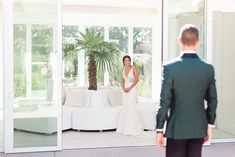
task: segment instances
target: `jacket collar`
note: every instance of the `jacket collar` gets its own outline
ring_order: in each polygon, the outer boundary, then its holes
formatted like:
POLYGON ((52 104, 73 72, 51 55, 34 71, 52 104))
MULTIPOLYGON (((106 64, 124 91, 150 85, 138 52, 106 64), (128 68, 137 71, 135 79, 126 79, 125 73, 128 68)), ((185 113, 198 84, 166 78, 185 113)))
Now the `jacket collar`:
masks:
POLYGON ((191 50, 184 50, 186 51, 181 51, 180 56, 182 58, 199 58, 199 57, 196 53, 195 51, 191 50))

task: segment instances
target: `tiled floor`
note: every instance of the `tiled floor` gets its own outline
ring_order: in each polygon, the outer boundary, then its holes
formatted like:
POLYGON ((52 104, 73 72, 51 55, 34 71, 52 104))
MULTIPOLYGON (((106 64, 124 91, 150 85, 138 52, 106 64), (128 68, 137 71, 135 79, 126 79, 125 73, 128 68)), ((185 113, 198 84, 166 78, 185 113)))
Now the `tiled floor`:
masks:
MULTIPOLYGON (((55 152, 30 153, 9 154, 5 154, 1 153, 0 157, 164 157, 164 149, 160 150, 158 149, 154 146, 148 146, 144 147, 134 147, 112 148, 92 149, 82 149, 70 150, 66 150, 55 152)), ((224 144, 214 144, 211 146, 204 146, 203 149, 203 157, 224 157, 222 156, 229 157, 234 157, 235 151, 235 143, 228 143, 224 144)))
MULTIPOLYGON (((142 134, 139 136, 125 136, 117 134, 114 130, 99 132, 89 132, 81 131, 79 132, 75 130, 68 130, 63 132, 62 140, 63 142, 63 149, 94 148, 116 147, 135 146, 150 146, 155 144, 155 132, 150 131, 146 131, 142 134), (91 141, 90 139, 97 139, 91 141)), ((18 130, 14 132, 14 145, 15 147, 30 146, 52 146, 56 145, 56 134, 39 134, 22 131, 18 130)), ((219 129, 213 129, 212 136, 213 134, 213 139, 226 139, 235 138, 235 134, 232 134, 219 129)))

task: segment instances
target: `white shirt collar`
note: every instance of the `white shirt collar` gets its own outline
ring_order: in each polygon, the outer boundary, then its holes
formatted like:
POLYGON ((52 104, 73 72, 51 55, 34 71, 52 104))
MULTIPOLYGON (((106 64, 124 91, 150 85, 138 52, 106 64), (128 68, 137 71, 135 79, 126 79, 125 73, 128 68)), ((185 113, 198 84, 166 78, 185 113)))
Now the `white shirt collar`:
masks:
POLYGON ((180 52, 180 57, 184 54, 195 54, 197 53, 193 50, 184 50, 180 52))

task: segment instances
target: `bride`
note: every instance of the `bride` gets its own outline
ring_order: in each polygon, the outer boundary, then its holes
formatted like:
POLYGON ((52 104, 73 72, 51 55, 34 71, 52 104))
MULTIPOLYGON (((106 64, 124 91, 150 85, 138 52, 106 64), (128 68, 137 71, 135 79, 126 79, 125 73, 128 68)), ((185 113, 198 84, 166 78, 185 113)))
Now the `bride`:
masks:
POLYGON ((138 71, 136 67, 131 65, 131 60, 130 56, 127 55, 123 57, 123 62, 124 66, 121 78, 121 84, 123 92, 122 96, 123 108, 120 114, 118 121, 117 129, 116 132, 125 135, 131 135, 135 136, 140 134, 142 132, 142 128, 138 114, 136 108, 137 93, 136 92, 136 84, 137 84, 139 80, 139 76, 138 71))

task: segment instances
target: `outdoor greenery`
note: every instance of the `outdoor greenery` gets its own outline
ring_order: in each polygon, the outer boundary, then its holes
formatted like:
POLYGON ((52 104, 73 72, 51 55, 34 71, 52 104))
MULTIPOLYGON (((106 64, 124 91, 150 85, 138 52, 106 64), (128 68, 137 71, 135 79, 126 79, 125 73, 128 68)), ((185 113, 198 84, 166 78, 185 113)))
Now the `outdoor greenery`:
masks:
POLYGON ((139 72, 139 82, 137 88, 138 95, 144 97, 150 97, 152 94, 152 58, 151 60, 152 54, 152 29, 147 27, 135 27, 133 30, 133 44, 134 62, 134 66, 135 64, 138 68, 139 72))
POLYGON ((63 57, 64 65, 63 65, 65 70, 64 73, 64 78, 68 79, 75 80, 77 79, 78 69, 78 58, 77 53, 71 52, 70 49, 65 48, 68 43, 70 43, 74 42, 74 39, 78 37, 78 26, 73 26, 65 25, 62 27, 63 37, 62 41, 64 50, 63 54, 67 54, 69 55, 64 55, 63 57), (67 53, 71 53, 69 54, 67 53))
POLYGON ((63 57, 66 58, 69 54, 69 56, 78 55, 78 52, 82 52, 81 51, 85 52, 86 58, 87 56, 88 72, 88 77, 89 85, 88 89, 93 90, 97 90, 97 70, 104 72, 106 70, 111 71, 116 64, 119 57, 119 51, 113 43, 105 42, 103 39, 105 38, 100 34, 102 33, 98 33, 93 29, 86 28, 84 34, 83 32, 79 32, 79 37, 72 43, 68 43, 64 45, 64 53, 63 57))
POLYGON ((50 54, 53 50, 52 51, 53 45, 53 30, 52 26, 46 25, 31 25, 31 33, 31 41, 32 45, 29 45, 29 43, 27 43, 27 25, 23 24, 15 24, 14 27, 14 97, 22 97, 26 96, 26 86, 27 82, 26 77, 26 66, 31 66, 32 72, 32 79, 31 77, 32 85, 32 90, 46 90, 47 87, 46 82, 48 78, 48 75, 44 74, 42 74, 42 70, 48 66, 49 58, 50 58, 50 54), (32 58, 31 59, 31 65, 26 65, 26 59, 28 54, 29 57, 29 53, 31 53, 32 58), (30 48, 32 52, 26 52, 30 48))
POLYGON ((26 44, 26 25, 18 24, 20 25, 14 25, 14 75, 13 79, 14 83, 13 87, 14 89, 14 96, 16 97, 21 96, 25 96, 26 94, 26 73, 25 75, 26 67, 25 62, 26 44))
MULTIPOLYGON (((46 74, 50 57, 50 54, 53 50, 53 26, 45 25, 31 25, 31 26, 23 24, 15 24, 14 27, 14 97, 22 97, 26 96, 26 91, 27 87, 26 70, 27 69, 26 60, 29 54, 28 50, 31 50, 31 65, 32 73, 30 78, 32 82, 31 86, 33 91, 43 91, 47 90, 48 79, 52 76, 46 74), (30 28, 31 40, 31 45, 27 44, 28 28, 30 28)), ((134 64, 138 67, 140 75, 140 81, 138 84, 138 95, 141 96, 147 97, 151 95, 152 81, 152 64, 151 60, 152 52, 152 28, 144 27, 133 27, 133 56, 131 56, 134 64), (147 59, 140 55, 141 54, 147 56, 147 59), (139 55, 141 57, 135 57, 139 55)), ((65 25, 63 28, 63 48, 64 76, 65 80, 72 80, 77 81, 78 77, 78 69, 81 68, 81 64, 78 59, 81 51, 85 53, 84 61, 86 64, 82 67, 87 70, 89 67, 89 55, 85 42, 79 44, 78 39, 82 38, 79 26, 73 26, 65 25), (79 47, 79 45, 83 44, 83 47, 79 47)), ((110 42, 116 45, 116 46, 120 51, 111 64, 105 64, 105 68, 104 68, 103 64, 97 64, 96 77, 98 86, 104 86, 104 69, 108 66, 109 74, 109 85, 114 86, 119 86, 123 67, 122 62, 122 56, 129 53, 128 50, 129 31, 128 27, 108 27, 109 35, 108 37, 110 42)), ((94 36, 99 36, 99 40, 97 39, 98 43, 104 42, 104 33, 105 31, 103 26, 87 26, 86 28, 91 34, 93 29, 94 36)), ((83 85, 89 85, 89 72, 84 72, 86 84, 83 85)), ((105 51, 100 55, 107 58, 108 58, 107 52, 105 51)), ((86 36, 86 31, 82 34, 86 36)))
POLYGON ((26 82, 24 74, 14 74, 14 96, 17 97, 22 96, 26 96, 26 82))
POLYGON ((124 54, 128 53, 128 36, 129 32, 128 31, 128 27, 110 27, 109 30, 109 38, 110 42, 112 42, 116 44, 117 44, 118 48, 124 53, 126 53, 124 54))

